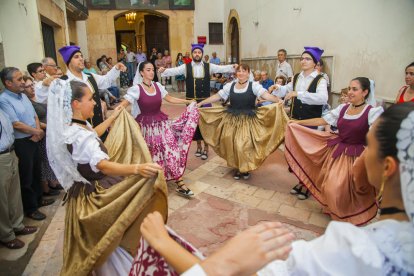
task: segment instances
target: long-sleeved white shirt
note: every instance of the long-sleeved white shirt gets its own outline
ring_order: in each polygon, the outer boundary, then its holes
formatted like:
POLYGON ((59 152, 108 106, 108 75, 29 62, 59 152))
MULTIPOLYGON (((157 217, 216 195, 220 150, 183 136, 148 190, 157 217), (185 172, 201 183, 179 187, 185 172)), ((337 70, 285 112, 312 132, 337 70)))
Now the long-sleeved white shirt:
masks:
MULTIPOLYGON (((92 73, 91 73, 95 80, 99 89, 106 89, 112 86, 113 81, 114 81, 118 78, 120 74, 120 70, 116 69, 115 66, 105 75, 99 75, 92 73)), ((79 78, 74 75, 73 74, 69 69, 67 72, 68 80, 75 80, 80 81, 88 85, 88 87, 92 90, 90 91, 94 91, 92 86, 91 85, 88 80, 88 75, 86 75, 83 71, 82 74, 82 79, 79 78)))
POLYGON ((36 81, 34 82, 35 84, 34 88, 35 92, 35 101, 39 103, 47 103, 48 95, 48 91, 49 87, 43 85, 43 81, 36 81))
MULTIPOLYGON (((186 77, 186 64, 179 65, 181 66, 166 69, 162 74, 161 72, 161 77, 167 77, 179 75, 185 75, 186 77)), ((233 73, 234 71, 233 65, 218 65, 210 63, 209 70, 210 68, 210 70, 209 74, 220 73, 233 73)), ((203 78, 205 73, 204 70, 204 63, 202 62, 197 63, 193 61, 192 60, 193 76, 195 78, 203 78)))
MULTIPOLYGON (((299 75, 297 80, 295 92, 296 90, 298 95, 297 97, 303 104, 314 105, 322 105, 327 104, 328 98, 327 81, 323 78, 321 78, 317 86, 315 93, 310 93, 307 91, 310 85, 319 73, 315 70, 312 73, 305 77, 303 71, 299 75)), ((289 93, 294 90, 293 84, 293 80, 289 84, 285 85, 289 93)))
POLYGON ((291 65, 286 61, 285 61, 281 63, 278 61, 277 60, 276 69, 276 76, 284 76, 287 78, 289 78, 293 76, 293 71, 291 65))

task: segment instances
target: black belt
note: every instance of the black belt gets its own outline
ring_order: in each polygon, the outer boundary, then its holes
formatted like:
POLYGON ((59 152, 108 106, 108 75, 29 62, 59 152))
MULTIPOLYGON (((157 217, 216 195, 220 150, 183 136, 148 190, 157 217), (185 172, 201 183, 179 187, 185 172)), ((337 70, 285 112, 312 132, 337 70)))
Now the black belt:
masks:
POLYGON ((5 150, 0 152, 0 155, 3 154, 12 152, 14 149, 14 145, 12 145, 7 149, 5 150))

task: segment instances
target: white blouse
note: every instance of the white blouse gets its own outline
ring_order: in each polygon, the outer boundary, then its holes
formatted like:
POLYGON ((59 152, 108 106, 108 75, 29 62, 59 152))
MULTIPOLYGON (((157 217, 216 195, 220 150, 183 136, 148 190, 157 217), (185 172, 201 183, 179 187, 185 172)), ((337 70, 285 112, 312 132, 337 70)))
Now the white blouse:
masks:
MULTIPOLYGON (((218 92, 218 95, 225 101, 227 100, 230 94, 231 87, 233 83, 234 82, 229 82, 231 83, 227 83, 223 88, 223 89, 218 92)), ((263 88, 261 84, 257 82, 252 82, 252 89, 255 96, 258 97, 262 96, 267 90, 264 88, 263 88)), ((242 89, 236 89, 238 88, 234 87, 234 92, 237 93, 245 93, 247 90, 249 86, 250 85, 246 85, 246 87, 242 89)))
MULTIPOLYGON (((327 114, 322 117, 328 124, 333 126, 337 126, 337 122, 339 118, 341 110, 347 104, 341 104, 336 108, 332 110, 330 110, 327 114)), ((372 107, 369 112, 368 115, 368 125, 371 126, 376 119, 384 112, 384 110, 381 106, 379 107, 372 107)), ((345 119, 350 120, 355 120, 361 117, 364 112, 369 105, 366 105, 362 111, 358 114, 354 115, 350 115, 345 112, 344 117, 345 119)), ((349 109, 351 105, 347 108, 349 109)))
POLYGON ((71 125, 64 133, 64 139, 65 143, 73 146, 72 154, 72 158, 76 164, 89 164, 94 172, 99 172, 99 169, 95 166, 102 160, 109 160, 109 156, 101 150, 100 145, 98 141, 99 138, 97 134, 93 129, 91 125, 87 121, 87 127, 91 130, 88 130, 76 124, 71 125))
MULTIPOLYGON (((135 85, 134 85, 127 90, 127 94, 124 97, 127 101, 131 103, 132 107, 131 112, 132 115, 135 119, 141 112, 141 111, 137 102, 140 96, 140 89, 139 84, 135 85)), ((161 97, 164 98, 168 93, 168 92, 163 85, 162 85, 158 82, 156 82, 157 85, 161 93, 161 97)), ((151 94, 147 91, 143 85, 141 85, 145 93, 149 96, 154 96, 157 94, 155 93, 151 94)), ((150 82, 153 84, 154 86, 154 82, 150 82)))

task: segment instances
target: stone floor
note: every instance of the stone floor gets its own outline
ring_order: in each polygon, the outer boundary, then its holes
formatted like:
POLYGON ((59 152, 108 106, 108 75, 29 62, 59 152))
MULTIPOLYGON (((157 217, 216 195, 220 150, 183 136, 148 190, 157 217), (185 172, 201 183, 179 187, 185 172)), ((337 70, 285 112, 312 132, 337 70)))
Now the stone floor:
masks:
MULTIPOLYGON (((288 168, 284 158, 283 146, 268 157, 262 166, 251 174, 250 179, 237 181, 232 178, 233 171, 226 166, 226 162, 211 151, 206 162, 194 156, 195 142, 190 149, 187 169, 184 178, 187 184, 195 193, 195 197, 190 200, 175 194, 175 183, 168 183, 169 189, 169 214, 168 225, 207 255, 212 252, 228 239, 241 230, 265 220, 282 222, 300 239, 310 240, 320 235, 324 230, 330 218, 321 212, 321 208, 317 201, 311 198, 304 201, 297 200, 295 196, 289 194, 290 188, 298 182, 295 177, 288 172, 288 168)), ((50 219, 40 224, 41 228, 37 234, 26 238, 27 246, 21 250, 11 251, 0 247, 0 275, 59 275, 62 259, 65 208, 57 204, 46 208, 50 219)), ((183 111, 185 107, 177 105, 164 104, 163 109, 172 119, 183 111)), ((183 97, 181 93, 170 93, 174 96, 183 97)), ((33 220, 25 223, 33 225, 33 220)))

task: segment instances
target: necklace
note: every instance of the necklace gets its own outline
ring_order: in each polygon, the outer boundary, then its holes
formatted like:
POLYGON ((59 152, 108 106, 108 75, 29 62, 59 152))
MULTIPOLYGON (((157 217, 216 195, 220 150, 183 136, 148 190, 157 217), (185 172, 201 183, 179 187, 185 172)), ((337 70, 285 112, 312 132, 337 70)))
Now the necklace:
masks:
POLYGON ((73 123, 78 123, 79 124, 87 126, 85 125, 87 125, 86 121, 76 119, 72 118, 71 121, 73 123))
POLYGON ((405 213, 405 210, 400 209, 396 207, 388 207, 384 208, 381 208, 380 214, 383 215, 389 215, 399 213, 405 213))
POLYGON ((366 104, 365 100, 364 102, 358 105, 354 105, 352 104, 353 109, 354 108, 357 108, 362 106, 366 104))
POLYGON ((246 80, 246 81, 242 83, 239 81, 237 82, 241 85, 242 85, 248 82, 248 80, 246 80))
POLYGON ((152 84, 151 82, 150 85, 149 85, 143 81, 142 83, 149 88, 151 88, 152 84))

